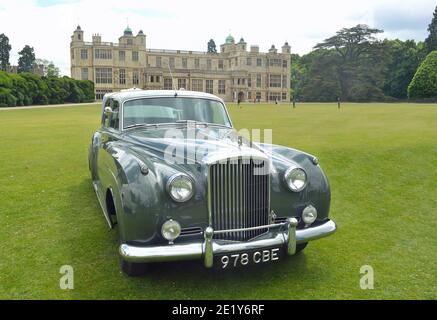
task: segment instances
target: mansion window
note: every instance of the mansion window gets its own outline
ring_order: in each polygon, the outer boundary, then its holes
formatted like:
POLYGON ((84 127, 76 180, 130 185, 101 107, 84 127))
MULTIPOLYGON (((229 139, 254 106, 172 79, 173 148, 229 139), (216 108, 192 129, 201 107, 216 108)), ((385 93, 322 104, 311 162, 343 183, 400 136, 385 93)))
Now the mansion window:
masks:
POLYGON ((272 67, 280 67, 282 64, 282 60, 280 59, 275 58, 273 59, 269 59, 269 66, 272 67))
POLYGON ((161 77, 157 75, 156 76, 152 75, 149 77, 149 81, 152 83, 157 82, 155 83, 160 83, 161 81, 161 77))
POLYGON ((262 66, 262 59, 261 58, 257 58, 257 66, 260 67, 262 66))
POLYGON ((187 68, 187 58, 182 58, 182 68, 185 69, 187 68))
POLYGON ((174 57, 170 57, 169 60, 169 64, 170 68, 174 68, 175 66, 175 61, 174 57))
POLYGON ((224 62, 221 58, 219 61, 218 59, 218 67, 219 69, 223 69, 224 67, 224 62))
POLYGON ((127 45, 133 45, 133 39, 127 39, 127 45))
POLYGON ((186 83, 186 79, 178 79, 178 89, 184 88, 182 89, 187 89, 186 83))
POLYGON ((282 100, 286 101, 287 99, 287 93, 282 93, 282 100))
POLYGON ((247 60, 247 66, 251 66, 252 64, 252 58, 248 57, 247 60))
POLYGON ((172 78, 164 78, 164 90, 172 90, 173 88, 172 78))
POLYGON ((286 88, 288 87, 287 84, 288 84, 287 81, 287 77, 288 76, 284 75, 282 77, 282 88, 286 88))
POLYGON ((287 60, 283 60, 282 66, 284 67, 282 68, 287 68, 288 64, 288 61, 287 60))
POLYGON ((112 59, 112 51, 107 49, 95 49, 95 59, 112 59))
POLYGON ((139 61, 139 55, 138 51, 132 51, 132 61, 139 61))
POLYGON ((281 88, 281 75, 270 75, 269 78, 269 87, 274 88, 281 88))
POLYGON ((251 77, 249 76, 247 80, 248 87, 251 87, 252 86, 251 77))
POLYGON ((212 66, 212 62, 211 59, 207 59, 207 69, 210 70, 211 70, 212 66))
POLYGON ((87 60, 88 58, 88 50, 86 49, 81 49, 81 59, 83 60, 87 60))
POLYGON ((269 101, 280 101, 281 99, 281 93, 269 93, 269 97, 268 95, 269 101))
POLYGON ((113 90, 105 89, 107 90, 103 89, 96 89, 96 93, 95 96, 96 100, 102 100, 105 94, 113 92, 111 91, 113 90))
POLYGON ((101 84, 112 84, 112 68, 96 68, 95 71, 95 82, 101 84))
POLYGON ((119 69, 119 84, 124 85, 126 84, 126 70, 124 69, 119 69))
POLYGON ((125 61, 125 51, 119 51, 119 61, 125 61))
POLYGON ((261 100, 261 92, 256 92, 256 100, 261 100))
POLYGON ((162 59, 161 57, 156 57, 156 67, 161 67, 162 59))
POLYGON ((256 83, 256 87, 261 87, 261 75, 257 75, 256 83))
POLYGON ((218 94, 225 94, 225 80, 219 80, 218 83, 218 94))
POLYGON ((195 61, 195 68, 198 69, 200 68, 200 61, 197 57, 194 61, 195 61))
POLYGON ((138 71, 134 71, 133 74, 132 81, 134 86, 135 85, 139 85, 139 73, 138 71))
POLYGON ((199 91, 199 92, 203 91, 203 80, 201 79, 193 79, 192 82, 192 88, 190 88, 194 91, 199 91))
POLYGON ((88 72, 88 68, 81 68, 81 80, 89 80, 88 72))
POLYGON ((208 93, 213 94, 213 80, 206 80, 205 84, 206 88, 205 92, 206 91, 208 93))

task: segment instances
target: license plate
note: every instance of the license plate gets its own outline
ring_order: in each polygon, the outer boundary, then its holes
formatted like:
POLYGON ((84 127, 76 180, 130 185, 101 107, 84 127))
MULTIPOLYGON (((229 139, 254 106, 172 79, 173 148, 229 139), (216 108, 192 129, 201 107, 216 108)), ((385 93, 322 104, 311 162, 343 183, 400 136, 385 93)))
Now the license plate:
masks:
POLYGON ((234 268, 238 267, 242 267, 250 265, 262 264, 277 261, 281 258, 281 248, 271 248, 269 249, 264 249, 255 251, 234 253, 226 255, 222 255, 217 257, 218 262, 222 269, 234 268))

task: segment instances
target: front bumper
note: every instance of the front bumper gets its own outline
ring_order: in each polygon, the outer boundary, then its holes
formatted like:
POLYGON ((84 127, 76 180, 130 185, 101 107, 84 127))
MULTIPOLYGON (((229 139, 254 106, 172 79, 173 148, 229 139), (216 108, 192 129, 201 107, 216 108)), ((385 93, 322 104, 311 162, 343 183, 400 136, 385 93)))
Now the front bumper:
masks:
POLYGON ((211 227, 205 228, 203 241, 199 240, 187 243, 175 244, 171 244, 163 246, 155 246, 141 247, 122 244, 119 249, 119 253, 124 260, 131 262, 140 262, 144 263, 189 260, 203 259, 205 267, 212 267, 214 255, 219 255, 252 250, 258 250, 271 247, 286 247, 287 252, 290 256, 296 253, 296 244, 304 243, 324 237, 328 236, 336 231, 336 223, 332 220, 328 220, 322 224, 312 227, 296 230, 297 220, 293 218, 289 218, 286 222, 256 228, 269 228, 269 232, 264 236, 249 241, 239 242, 214 239, 214 233, 230 232, 234 230, 220 231, 214 231, 211 227))

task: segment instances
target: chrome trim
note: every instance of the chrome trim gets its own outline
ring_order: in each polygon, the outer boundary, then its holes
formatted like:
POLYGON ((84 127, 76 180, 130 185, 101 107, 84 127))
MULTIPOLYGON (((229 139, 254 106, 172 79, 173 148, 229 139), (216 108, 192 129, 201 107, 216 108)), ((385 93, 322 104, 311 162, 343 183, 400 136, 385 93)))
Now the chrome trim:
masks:
POLYGON ((166 184, 166 188, 167 192, 172 200, 179 203, 186 202, 190 200, 194 194, 195 190, 194 189, 194 180, 188 175, 184 173, 175 173, 169 177, 166 184), (171 194, 170 189, 172 182, 177 178, 182 176, 187 178, 190 180, 192 187, 192 191, 190 195, 187 199, 182 200, 174 199, 171 194))
MULTIPOLYGON (((294 224, 293 218, 289 218, 286 222, 278 225, 276 232, 270 232, 255 240, 239 242, 218 240, 214 240, 213 236, 215 232, 211 227, 206 228, 204 235, 204 240, 196 240, 190 242, 170 245, 139 247, 122 244, 119 249, 119 253, 124 260, 134 262, 159 262, 203 259, 206 267, 212 267, 214 258, 214 255, 225 254, 241 251, 254 250, 260 250, 264 248, 275 247, 285 247, 289 255, 295 252, 295 244, 304 243, 324 237, 328 236, 336 231, 336 225, 334 221, 329 220, 320 225, 312 227, 296 230, 294 224)), ((271 231, 273 227, 270 225, 271 231)))
POLYGON ((288 168, 284 174, 283 179, 285 183, 289 190, 290 190, 293 192, 299 192, 305 189, 308 183, 308 177, 306 172, 303 168, 295 166, 291 166, 293 167, 288 168), (299 169, 303 171, 306 179, 304 184, 301 188, 297 189, 292 189, 287 182, 287 177, 293 170, 297 170, 295 169, 299 169))
POLYGON ((291 218, 287 219, 288 224, 287 233, 288 238, 287 245, 287 253, 290 255, 294 255, 296 252, 296 228, 298 224, 298 222, 296 218, 291 218))
POLYGON ((257 174, 258 165, 257 161, 252 158, 244 158, 240 157, 234 158, 227 157, 221 162, 215 162, 208 167, 208 221, 210 226, 221 231, 215 233, 226 236, 218 237, 224 240, 245 241, 259 236, 261 233, 256 231, 263 229, 267 232, 267 228, 252 228, 269 224, 270 204, 270 198, 271 194, 270 190, 271 178, 269 172, 270 165, 269 161, 259 159, 261 162, 261 170, 266 170, 268 174, 257 174))

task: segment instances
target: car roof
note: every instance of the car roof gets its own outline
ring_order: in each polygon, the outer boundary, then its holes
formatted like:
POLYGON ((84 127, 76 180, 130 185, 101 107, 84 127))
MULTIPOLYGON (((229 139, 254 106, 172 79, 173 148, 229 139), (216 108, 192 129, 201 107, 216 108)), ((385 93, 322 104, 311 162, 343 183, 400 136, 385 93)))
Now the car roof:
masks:
POLYGON ((223 102, 222 99, 214 95, 202 92, 182 90, 152 90, 132 89, 128 89, 117 92, 109 93, 105 95, 103 100, 105 101, 109 98, 116 99, 122 102, 129 100, 135 99, 155 97, 175 97, 175 95, 179 97, 191 97, 209 99, 217 100, 223 102))

